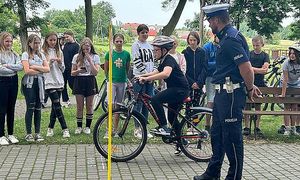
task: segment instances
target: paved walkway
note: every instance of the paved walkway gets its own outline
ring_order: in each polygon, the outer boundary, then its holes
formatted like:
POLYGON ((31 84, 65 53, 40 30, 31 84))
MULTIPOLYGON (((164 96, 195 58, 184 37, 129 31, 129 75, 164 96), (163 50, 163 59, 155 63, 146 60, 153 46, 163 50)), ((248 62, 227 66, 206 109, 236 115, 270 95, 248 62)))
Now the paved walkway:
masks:
MULTIPOLYGON (((11 145, 6 147, 0 146, 0 179, 107 179, 107 167, 106 160, 101 157, 94 147, 94 145, 11 145)), ((147 145, 142 153, 135 159, 127 163, 112 163, 112 179, 116 180, 120 179, 124 180, 135 179, 139 180, 144 179, 192 179, 194 175, 202 173, 207 166, 207 163, 197 163, 189 159, 183 155, 179 156, 173 155, 173 147, 169 145, 147 145)), ((300 145, 294 144, 252 144, 245 146, 245 157, 243 179, 299 179, 300 175, 300 145)), ((224 179, 228 165, 227 159, 223 165, 222 174, 224 179)))

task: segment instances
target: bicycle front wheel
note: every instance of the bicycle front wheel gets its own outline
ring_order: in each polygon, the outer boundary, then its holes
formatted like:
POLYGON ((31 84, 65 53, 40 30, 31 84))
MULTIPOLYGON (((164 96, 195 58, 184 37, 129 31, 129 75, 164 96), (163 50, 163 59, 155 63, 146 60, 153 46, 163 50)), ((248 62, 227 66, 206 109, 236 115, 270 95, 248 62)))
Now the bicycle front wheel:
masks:
POLYGON ((212 121, 212 110, 208 108, 195 107, 200 109, 193 111, 190 115, 185 117, 187 119, 181 121, 180 127, 179 146, 182 152, 189 158, 195 161, 200 162, 205 162, 209 161, 212 155, 212 151, 209 132, 205 130, 205 124, 206 118, 210 118, 212 121))
MULTIPOLYGON (((145 146, 147 139, 147 132, 144 117, 139 113, 135 111, 128 113, 128 110, 124 108, 120 109, 113 110, 112 116, 113 122, 113 134, 111 135, 112 139, 112 161, 117 162, 125 162, 130 160, 136 157, 141 153, 145 146), (141 133, 141 137, 134 135, 136 127, 139 127, 141 133), (115 124, 116 119, 118 122, 116 126, 116 122, 115 124)), ((99 153, 106 158, 108 157, 108 113, 104 113, 98 120, 95 125, 93 133, 93 138, 95 146, 99 153)))

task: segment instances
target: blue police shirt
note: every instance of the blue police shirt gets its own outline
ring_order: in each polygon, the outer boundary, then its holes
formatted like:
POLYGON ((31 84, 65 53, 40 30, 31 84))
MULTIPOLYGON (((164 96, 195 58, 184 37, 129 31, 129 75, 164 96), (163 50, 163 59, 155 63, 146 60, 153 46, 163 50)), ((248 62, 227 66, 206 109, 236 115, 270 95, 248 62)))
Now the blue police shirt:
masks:
POLYGON ((246 40, 242 34, 237 30, 230 25, 226 25, 217 35, 220 41, 216 56, 216 71, 213 76, 212 83, 217 84, 225 84, 225 77, 229 77, 233 83, 239 83, 244 81, 239 71, 238 65, 245 62, 249 61, 250 54, 248 46, 246 40))

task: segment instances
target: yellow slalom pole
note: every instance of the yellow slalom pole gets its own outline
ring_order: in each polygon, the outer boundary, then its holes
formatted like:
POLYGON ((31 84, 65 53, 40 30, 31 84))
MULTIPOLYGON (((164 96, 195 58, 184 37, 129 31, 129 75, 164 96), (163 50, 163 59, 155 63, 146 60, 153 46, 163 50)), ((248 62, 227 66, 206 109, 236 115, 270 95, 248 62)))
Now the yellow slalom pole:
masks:
POLYGON ((112 24, 110 21, 109 30, 109 70, 108 72, 109 82, 108 103, 108 111, 109 115, 108 122, 108 156, 107 177, 108 180, 111 180, 111 164, 112 146, 112 92, 112 57, 113 45, 112 36, 113 38, 112 29, 112 24))

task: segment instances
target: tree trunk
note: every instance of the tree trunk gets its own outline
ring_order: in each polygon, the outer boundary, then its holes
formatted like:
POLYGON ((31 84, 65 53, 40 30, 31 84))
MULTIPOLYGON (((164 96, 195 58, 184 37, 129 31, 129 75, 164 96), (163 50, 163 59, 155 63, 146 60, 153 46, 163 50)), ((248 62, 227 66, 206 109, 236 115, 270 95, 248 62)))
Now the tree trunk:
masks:
POLYGON ((26 12, 24 0, 18 0, 16 1, 18 9, 18 13, 20 25, 19 32, 20 39, 21 41, 22 51, 23 53, 26 49, 27 38, 28 36, 27 27, 26 12))
POLYGON ((205 4, 205 0, 200 0, 200 6, 199 21, 199 28, 200 42, 200 46, 204 45, 203 44, 204 30, 203 22, 204 18, 204 13, 202 9, 203 6, 204 8, 205 4))
POLYGON ((162 32, 163 35, 170 36, 174 30, 179 20, 183 10, 187 1, 188 0, 179 0, 179 2, 172 16, 167 25, 163 27, 162 32))
POLYGON ((93 22, 92 13, 93 15, 92 10, 92 5, 91 0, 85 0, 85 8, 86 24, 86 37, 89 37, 92 41, 93 39, 93 22))

